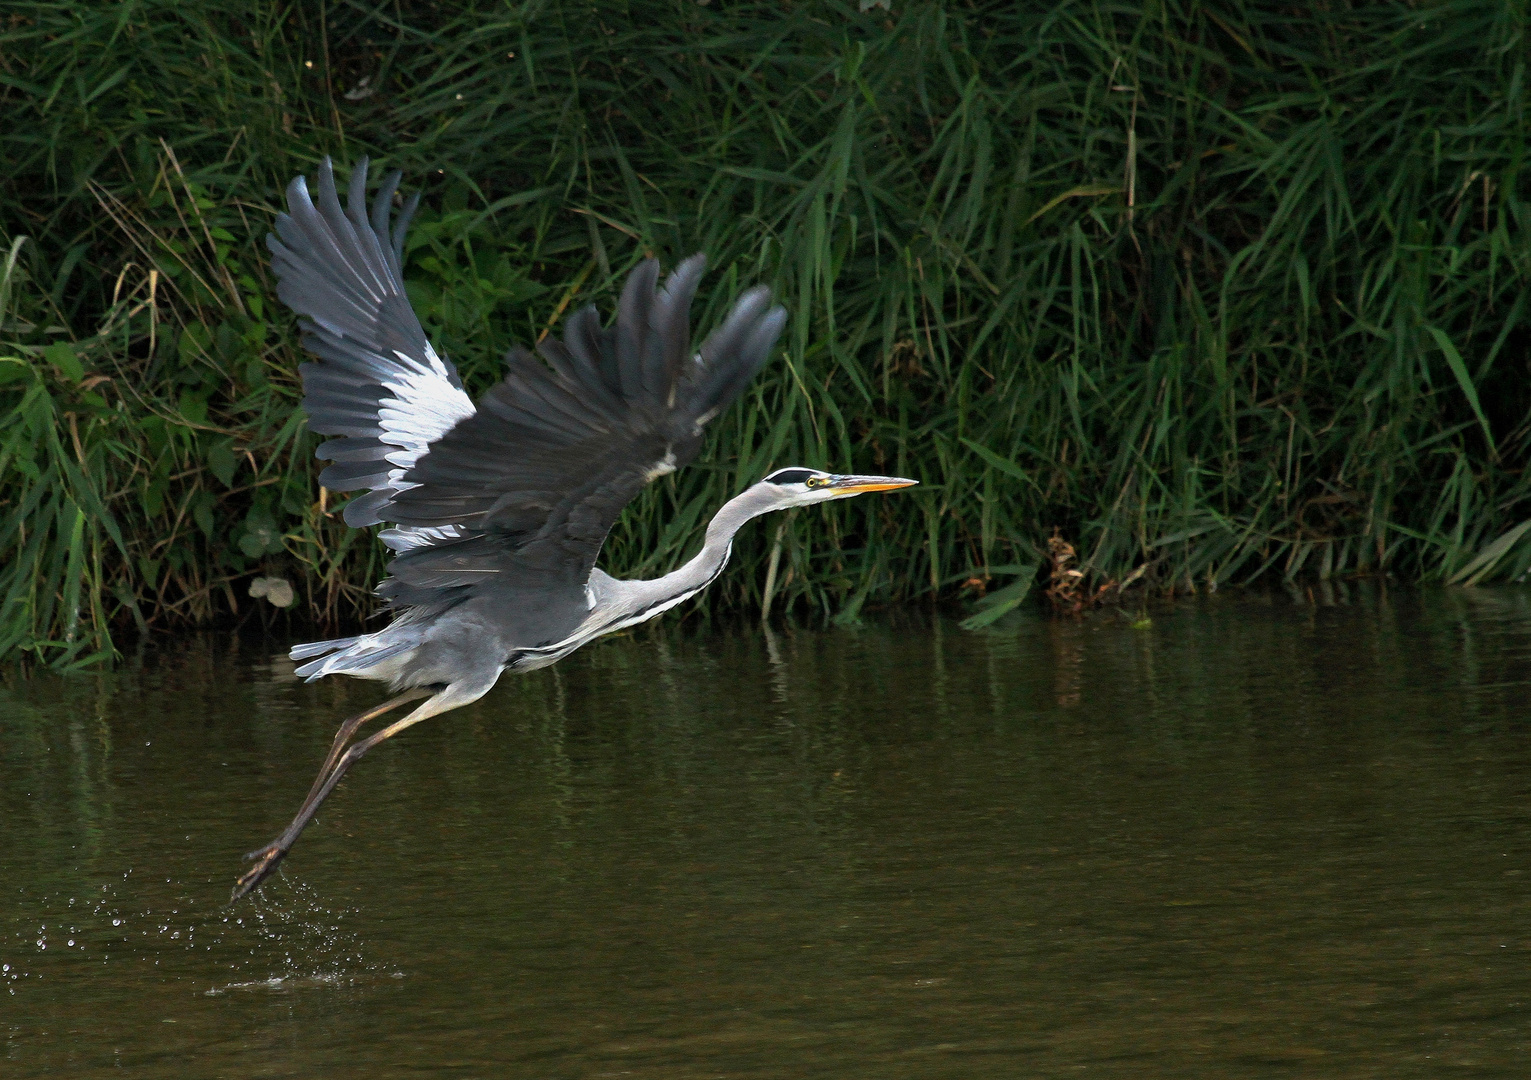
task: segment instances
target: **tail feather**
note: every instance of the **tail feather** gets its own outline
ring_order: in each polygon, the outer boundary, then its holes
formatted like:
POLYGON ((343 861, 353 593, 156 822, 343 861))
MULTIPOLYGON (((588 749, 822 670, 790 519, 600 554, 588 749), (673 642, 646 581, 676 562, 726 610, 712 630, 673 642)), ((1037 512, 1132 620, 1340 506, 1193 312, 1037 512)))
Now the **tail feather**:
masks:
MULTIPOLYGON (((294 674, 310 682, 329 674, 342 673, 367 678, 369 670, 401 654, 418 647, 419 641, 409 638, 387 638, 385 633, 296 646, 288 655, 295 660, 315 658, 295 669, 294 674)), ((393 675, 377 673, 369 677, 390 679, 393 675)))
POLYGON ((295 675, 311 681, 336 672, 359 677, 393 681, 398 677, 398 664, 393 664, 381 671, 374 669, 421 646, 428 636, 433 622, 455 605, 455 601, 444 604, 405 607, 389 626, 376 632, 355 637, 301 644, 292 648, 288 654, 294 661, 309 661, 295 669, 295 675))
POLYGON ((289 651, 289 658, 295 661, 304 660, 349 647, 359 641, 360 637, 354 637, 296 645, 289 651))

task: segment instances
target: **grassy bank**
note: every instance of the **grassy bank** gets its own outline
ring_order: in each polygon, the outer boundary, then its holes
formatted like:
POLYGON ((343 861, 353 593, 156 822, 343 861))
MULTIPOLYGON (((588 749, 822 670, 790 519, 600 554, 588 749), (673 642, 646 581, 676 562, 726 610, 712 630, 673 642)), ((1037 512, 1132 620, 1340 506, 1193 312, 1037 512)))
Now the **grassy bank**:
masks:
POLYGON ((479 391, 492 380, 505 346, 534 339, 573 303, 611 304, 623 274, 645 253, 711 256, 699 316, 712 319, 746 281, 770 281, 792 312, 782 355, 716 430, 701 464, 654 487, 617 526, 606 559, 616 573, 656 573, 684 558, 711 510, 774 463, 895 472, 924 480, 918 491, 756 525, 707 603, 758 608, 774 558, 774 606, 853 618, 864 602, 1006 586, 1034 575, 1054 531, 1075 547, 1088 590, 1135 576, 1134 587, 1200 589, 1267 576, 1378 574, 1477 582, 1514 577, 1531 567, 1531 373, 1528 369, 1526 2, 1276 4, 1152 2, 961 5, 766 3, 276 5, 258 0, 130 4, 11 4, 0 27, 0 230, 4 241, 0 320, 0 650, 73 665, 109 652, 111 627, 180 625, 251 613, 254 576, 286 577, 305 616, 335 624, 364 617, 381 563, 375 542, 344 529, 313 481, 312 438, 301 425, 292 321, 274 301, 261 245, 284 182, 328 153, 344 164, 368 153, 425 190, 406 275, 429 330, 479 391))

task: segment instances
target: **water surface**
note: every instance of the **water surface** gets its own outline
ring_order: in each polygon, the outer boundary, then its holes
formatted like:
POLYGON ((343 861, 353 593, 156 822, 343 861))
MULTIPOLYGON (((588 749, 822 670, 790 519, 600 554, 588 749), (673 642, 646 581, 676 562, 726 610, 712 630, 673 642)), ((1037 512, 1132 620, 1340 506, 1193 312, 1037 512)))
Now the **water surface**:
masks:
POLYGON ((299 685, 271 643, 202 638, 170 644, 106 677, 14 681, 0 693, 0 1073, 7 1077, 853 1077, 1522 1077, 1530 1047, 1531 589, 1352 594, 1333 605, 1276 597, 1208 600, 1159 609, 1145 630, 1112 613, 1074 623, 1025 618, 987 634, 904 615, 855 630, 691 633, 673 625, 601 643, 386 743, 353 770, 259 900, 223 911, 239 858, 290 819, 341 717, 381 697, 356 681, 299 685))

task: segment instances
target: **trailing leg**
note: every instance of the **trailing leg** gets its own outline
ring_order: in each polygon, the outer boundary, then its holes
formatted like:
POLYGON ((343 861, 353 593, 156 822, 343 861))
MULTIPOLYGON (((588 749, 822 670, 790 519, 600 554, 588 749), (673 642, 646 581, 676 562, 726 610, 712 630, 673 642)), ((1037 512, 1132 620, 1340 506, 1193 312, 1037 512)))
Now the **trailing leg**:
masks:
POLYGON ((345 721, 338 730, 329 752, 305 799, 305 804, 314 797, 352 737, 363 724, 405 703, 427 697, 436 692, 436 688, 422 687, 409 690, 345 721))
POLYGON ((346 720, 339 728, 325 761, 314 781, 292 825, 273 842, 248 854, 245 858, 258 860, 254 866, 237 880, 230 902, 236 902, 255 889, 274 871, 333 785, 327 782, 345 752, 347 743, 363 724, 404 704, 437 693, 437 688, 414 688, 346 720))

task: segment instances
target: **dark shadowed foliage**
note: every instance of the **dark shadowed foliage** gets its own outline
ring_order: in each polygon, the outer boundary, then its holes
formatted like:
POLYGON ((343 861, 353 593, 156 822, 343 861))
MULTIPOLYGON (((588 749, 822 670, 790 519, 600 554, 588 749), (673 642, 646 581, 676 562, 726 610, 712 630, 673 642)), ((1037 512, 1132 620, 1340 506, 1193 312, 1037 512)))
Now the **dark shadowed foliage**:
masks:
POLYGON ((770 283, 792 312, 781 355, 714 429, 699 465, 656 486, 617 524, 606 557, 617 574, 656 574, 683 559, 713 508, 776 465, 912 475, 924 483, 910 499, 856 502, 749 531, 708 605, 777 607, 853 620, 865 601, 998 587, 981 619, 1021 597, 1057 529, 1090 583, 1186 590, 1273 577, 1384 573, 1473 583, 1522 575, 1531 564, 1525 122, 1528 4, 1493 0, 1428 3, 902 3, 862 14, 854 3, 300 3, 161 1, 115 5, 9 4, 0 26, 0 268, 0 648, 67 665, 110 654, 112 626, 172 626, 277 610, 248 596, 252 579, 287 578, 305 618, 349 624, 369 612, 382 557, 372 537, 346 529, 321 489, 297 402, 295 322, 274 300, 263 242, 285 182, 329 153, 345 166, 367 153, 425 193, 405 254, 406 280, 429 331, 477 393, 495 379, 508 346, 531 343, 587 300, 611 310, 621 278, 649 251, 670 266, 696 250, 710 257, 696 307, 702 332, 749 282, 770 283))

